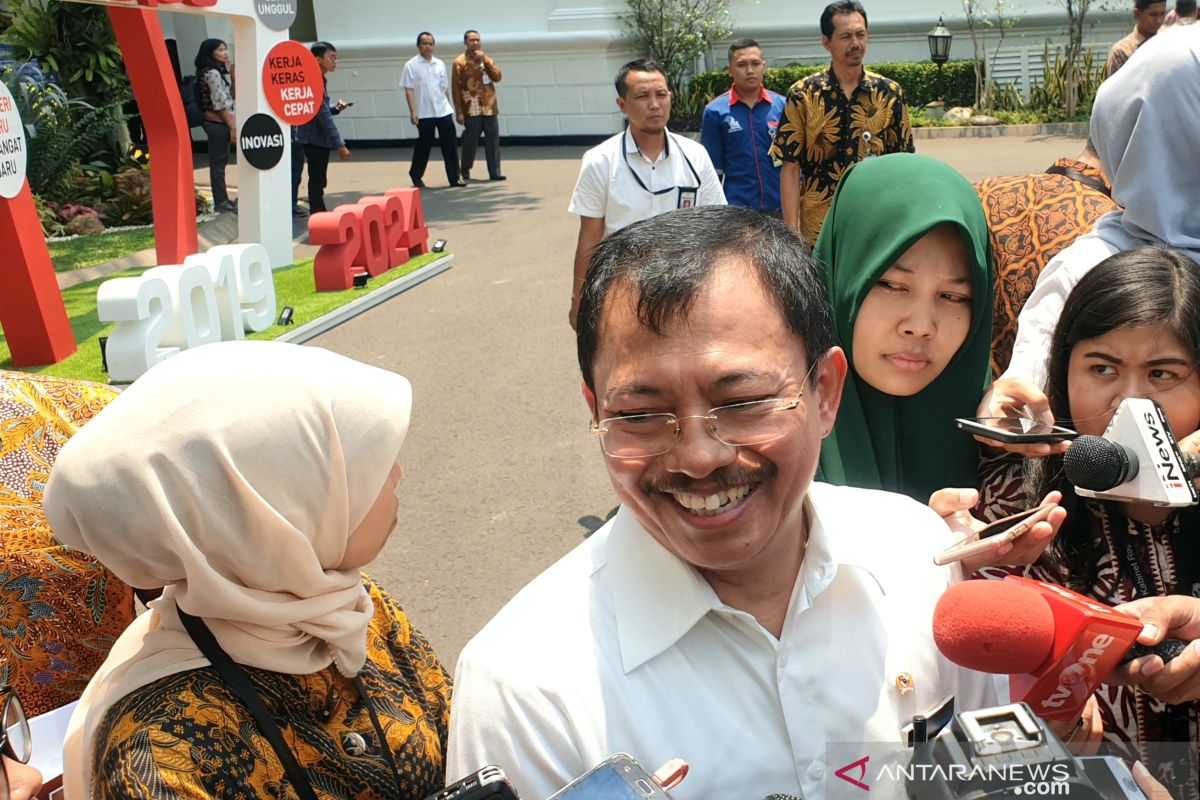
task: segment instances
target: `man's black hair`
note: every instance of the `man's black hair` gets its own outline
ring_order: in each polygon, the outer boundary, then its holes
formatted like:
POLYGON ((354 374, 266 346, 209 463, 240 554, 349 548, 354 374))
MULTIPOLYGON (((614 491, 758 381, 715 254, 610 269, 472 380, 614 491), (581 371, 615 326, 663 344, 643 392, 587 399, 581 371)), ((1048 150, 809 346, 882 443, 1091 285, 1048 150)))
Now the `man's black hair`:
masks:
POLYGON ((834 30, 833 16, 842 15, 858 13, 863 17, 864 26, 869 27, 867 14, 861 3, 856 0, 839 0, 826 6, 820 17, 820 27, 823 37, 828 38, 832 37, 834 30))
POLYGON ((425 36, 429 36, 436 43, 436 39, 432 33, 428 31, 423 31, 418 34, 416 40, 416 44, 419 48, 421 42, 421 38, 425 36))
POLYGON ((761 46, 754 40, 748 37, 744 37, 733 40, 730 45, 728 51, 728 58, 730 63, 732 63, 734 55, 737 51, 748 48, 761 46))
POLYGON ((628 92, 627 77, 630 72, 657 72, 667 77, 664 69, 653 59, 642 58, 627 63, 620 68, 615 80, 615 85, 618 96, 624 98, 628 92))
POLYGON ((463 37, 463 42, 466 43, 468 38, 470 34, 474 33, 479 35, 479 31, 473 29, 469 29, 464 32, 463 37))
POLYGON ((337 49, 334 45, 326 41, 319 41, 310 46, 310 51, 315 57, 320 58, 326 54, 324 53, 331 51, 336 53, 337 49))
POLYGON ((807 364, 812 365, 836 343, 830 303, 820 267, 811 256, 809 245, 800 235, 778 219, 747 208, 721 205, 674 210, 633 224, 604 239, 594 250, 581 294, 577 320, 577 353, 583 379, 594 390, 593 364, 602 336, 606 303, 615 288, 628 288, 634 294, 638 321, 645 328, 661 335, 673 322, 686 321, 696 297, 718 265, 733 259, 746 265, 747 272, 755 275, 791 330, 803 342, 807 364))

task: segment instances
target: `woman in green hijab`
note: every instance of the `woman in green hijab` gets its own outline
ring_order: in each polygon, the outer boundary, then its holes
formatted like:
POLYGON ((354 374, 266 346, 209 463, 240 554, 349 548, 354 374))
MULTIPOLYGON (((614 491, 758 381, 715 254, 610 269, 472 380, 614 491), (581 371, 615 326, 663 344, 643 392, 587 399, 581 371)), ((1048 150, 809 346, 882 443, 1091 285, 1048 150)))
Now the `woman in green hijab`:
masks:
POLYGON ((936 489, 976 486, 978 446, 970 436, 954 428, 955 417, 971 416, 990 382, 989 353, 993 299, 991 254, 984 211, 972 186, 954 169, 936 159, 904 153, 869 159, 852 167, 841 179, 814 250, 824 267, 835 323, 850 366, 836 424, 823 445, 820 460, 821 479, 831 483, 897 491, 925 503, 936 489))

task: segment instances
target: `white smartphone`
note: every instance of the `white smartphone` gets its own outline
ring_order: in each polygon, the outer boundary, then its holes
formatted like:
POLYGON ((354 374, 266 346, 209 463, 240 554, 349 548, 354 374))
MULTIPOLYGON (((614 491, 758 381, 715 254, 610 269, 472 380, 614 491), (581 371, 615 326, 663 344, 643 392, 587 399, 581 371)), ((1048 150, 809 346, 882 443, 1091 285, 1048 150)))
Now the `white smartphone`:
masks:
POLYGON ((1046 519, 1058 504, 1048 503, 1039 507, 1006 517, 990 524, 976 534, 972 533, 959 542, 934 557, 934 564, 945 565, 991 551, 999 543, 1005 541, 1011 542, 1028 532, 1036 523, 1046 519))
POLYGON ((549 800, 671 800, 671 796, 656 783, 651 775, 644 770, 637 761, 627 754, 619 753, 610 757, 553 795, 549 800))

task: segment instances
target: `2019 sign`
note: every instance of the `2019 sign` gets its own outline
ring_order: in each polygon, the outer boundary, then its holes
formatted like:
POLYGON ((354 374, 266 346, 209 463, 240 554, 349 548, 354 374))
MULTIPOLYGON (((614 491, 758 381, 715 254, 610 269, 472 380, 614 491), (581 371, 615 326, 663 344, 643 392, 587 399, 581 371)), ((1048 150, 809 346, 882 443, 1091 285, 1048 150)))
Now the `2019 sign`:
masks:
POLYGON ((313 214, 309 222, 309 241, 320 248, 314 260, 314 278, 317 291, 337 291, 352 288, 355 271, 364 271, 373 277, 428 251, 428 232, 418 189, 396 189, 387 191, 384 195, 363 197, 357 204, 339 206, 331 211, 313 214))
POLYGON ((106 357, 110 379, 125 382, 134 380, 156 363, 185 349, 217 342, 244 339, 245 333, 265 330, 275 319, 276 298, 270 262, 265 248, 257 243, 215 246, 206 253, 186 257, 184 264, 150 268, 137 277, 116 278, 100 285, 97 296, 97 309, 100 321, 118 323, 107 338, 106 357))

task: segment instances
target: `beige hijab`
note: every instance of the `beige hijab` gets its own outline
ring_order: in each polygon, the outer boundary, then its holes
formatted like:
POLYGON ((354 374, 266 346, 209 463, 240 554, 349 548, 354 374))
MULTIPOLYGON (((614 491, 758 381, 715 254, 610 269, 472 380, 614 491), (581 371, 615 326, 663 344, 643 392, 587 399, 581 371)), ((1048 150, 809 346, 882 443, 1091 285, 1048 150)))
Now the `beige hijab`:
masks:
POLYGON ((231 658, 245 665, 290 674, 311 674, 334 663, 343 674, 355 675, 366 662, 366 627, 374 611, 356 570, 338 570, 349 537, 378 496, 406 435, 411 409, 411 386, 405 378, 324 350, 270 342, 230 342, 188 350, 151 369, 76 434, 60 452, 45 493, 45 513, 61 542, 96 556, 122 580, 138 588, 166 587, 161 597, 123 633, 85 691, 70 723, 64 751, 64 787, 69 800, 88 797, 94 746, 92 738, 107 710, 126 694, 169 675, 209 665, 181 626, 176 607, 202 618, 231 658))

